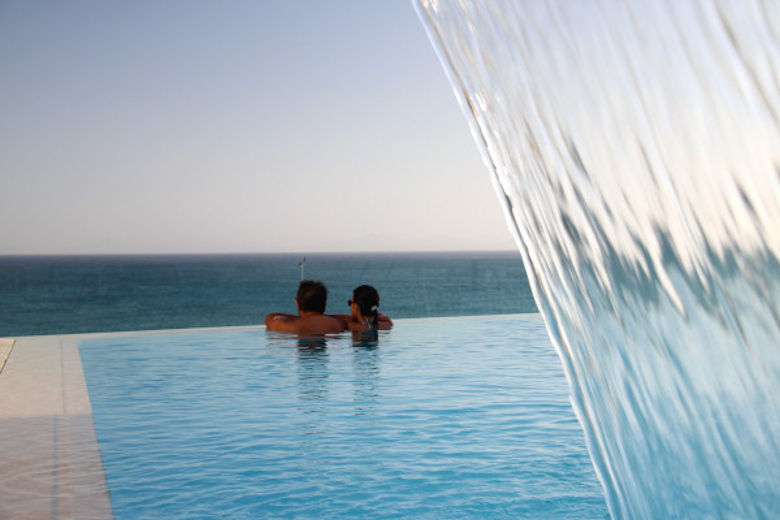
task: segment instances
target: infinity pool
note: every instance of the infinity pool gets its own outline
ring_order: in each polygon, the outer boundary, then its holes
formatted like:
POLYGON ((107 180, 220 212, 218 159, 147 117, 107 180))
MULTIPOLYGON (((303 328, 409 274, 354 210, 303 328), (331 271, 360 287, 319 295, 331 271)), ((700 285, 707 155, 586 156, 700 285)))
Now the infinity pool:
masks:
POLYGON ((604 518, 608 515, 601 488, 591 467, 581 430, 568 401, 568 389, 558 360, 538 315, 397 321, 395 330, 372 337, 337 336, 307 340, 260 330, 138 335, 82 340, 79 347, 114 514, 117 519, 202 518, 604 518))

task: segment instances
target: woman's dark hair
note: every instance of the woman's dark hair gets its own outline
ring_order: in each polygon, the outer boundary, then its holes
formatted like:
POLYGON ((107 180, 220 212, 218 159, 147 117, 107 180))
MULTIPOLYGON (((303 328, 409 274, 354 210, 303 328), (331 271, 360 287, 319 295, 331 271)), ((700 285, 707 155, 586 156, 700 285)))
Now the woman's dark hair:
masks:
POLYGON ((358 305, 362 316, 367 317, 372 317, 372 323, 375 328, 377 326, 378 316, 379 294, 375 288, 369 285, 362 285, 353 290, 352 301, 358 305))

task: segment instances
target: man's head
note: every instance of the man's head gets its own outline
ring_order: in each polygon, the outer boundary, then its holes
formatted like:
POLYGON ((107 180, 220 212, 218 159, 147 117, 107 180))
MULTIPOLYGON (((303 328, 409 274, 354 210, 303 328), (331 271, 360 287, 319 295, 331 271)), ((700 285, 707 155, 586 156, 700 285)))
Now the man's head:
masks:
POLYGON ((327 290, 325 286, 322 282, 314 280, 302 280, 299 285, 298 291, 296 295, 296 301, 300 311, 324 313, 326 307, 327 297, 327 290))

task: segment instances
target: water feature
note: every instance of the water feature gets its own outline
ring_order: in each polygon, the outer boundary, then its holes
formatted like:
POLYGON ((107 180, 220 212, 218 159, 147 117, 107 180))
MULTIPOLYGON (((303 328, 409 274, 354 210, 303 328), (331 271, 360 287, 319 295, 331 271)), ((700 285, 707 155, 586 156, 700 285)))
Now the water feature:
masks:
POLYGON ((418 9, 472 127, 522 253, 536 301, 565 368, 575 408, 586 435, 592 460, 603 485, 614 518, 718 517, 763 518, 780 510, 780 277, 780 87, 780 8, 768 1, 665 2, 576 2, 419 0, 418 9))

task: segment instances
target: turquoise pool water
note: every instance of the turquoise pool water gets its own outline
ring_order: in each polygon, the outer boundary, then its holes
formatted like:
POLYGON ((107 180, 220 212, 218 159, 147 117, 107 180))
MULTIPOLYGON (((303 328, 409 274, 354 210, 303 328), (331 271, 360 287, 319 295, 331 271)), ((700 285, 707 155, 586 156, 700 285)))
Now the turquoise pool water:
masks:
POLYGON ((580 427, 572 411, 561 367, 538 315, 397 321, 395 329, 374 338, 353 338, 348 335, 306 340, 260 330, 169 334, 91 339, 79 344, 113 507, 116 518, 602 518, 608 515, 601 488, 590 463, 580 427))

